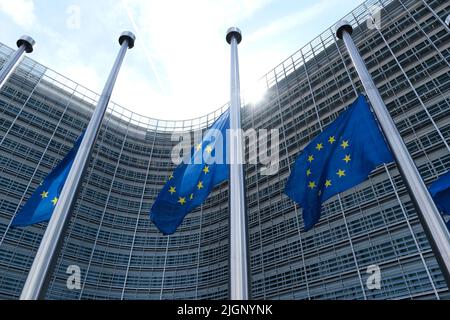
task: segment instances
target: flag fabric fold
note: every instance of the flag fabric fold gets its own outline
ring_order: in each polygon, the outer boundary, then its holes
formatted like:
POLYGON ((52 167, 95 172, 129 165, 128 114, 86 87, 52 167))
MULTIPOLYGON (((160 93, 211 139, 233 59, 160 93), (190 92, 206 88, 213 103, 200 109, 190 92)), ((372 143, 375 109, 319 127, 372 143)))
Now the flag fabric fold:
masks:
POLYGON ((322 203, 339 193, 355 186, 367 179, 369 174, 380 164, 394 162, 393 157, 376 122, 365 97, 360 95, 355 102, 306 147, 296 161, 284 191, 288 196, 302 207, 305 229, 309 230, 320 220, 321 208, 322 203))
POLYGON ((48 175, 35 191, 30 198, 14 218, 11 227, 25 227, 47 221, 49 221, 52 215, 58 201, 65 182, 69 173, 78 150, 84 135, 84 133, 80 135, 73 147, 63 159, 48 175))
POLYGON ((443 216, 444 221, 446 224, 449 231, 450 231, 450 171, 443 175, 436 181, 430 186, 429 190, 438 209, 443 216))
POLYGON ((173 173, 168 177, 167 181, 159 194, 150 211, 150 219, 164 235, 169 235, 175 233, 178 228, 182 223, 186 215, 202 204, 207 198, 215 186, 229 179, 229 167, 226 163, 227 159, 227 131, 230 125, 229 118, 229 111, 225 111, 206 132, 201 143, 193 147, 191 153, 190 158, 177 167, 173 173))
POLYGON ((438 208, 441 213, 446 215, 450 215, 450 171, 449 171, 432 184, 429 189, 432 196, 438 208))

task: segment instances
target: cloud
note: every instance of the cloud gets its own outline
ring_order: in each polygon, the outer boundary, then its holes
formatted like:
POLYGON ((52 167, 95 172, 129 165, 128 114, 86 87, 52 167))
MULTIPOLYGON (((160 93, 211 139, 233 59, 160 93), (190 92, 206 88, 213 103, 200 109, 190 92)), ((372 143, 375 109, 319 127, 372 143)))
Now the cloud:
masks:
POLYGON ((33 0, 0 0, 0 11, 4 12, 6 15, 10 16, 17 25, 26 29, 30 29, 34 22, 36 18, 34 11, 34 4, 33 0))
MULTIPOLYGON (((49 7, 45 1, 19 0, 0 0, 0 10, 12 18, 0 21, 12 35, 22 28, 31 28, 39 46, 32 57, 50 68, 99 93, 103 87, 118 50, 116 36, 124 30, 131 30, 137 34, 136 47, 127 54, 113 94, 113 101, 141 114, 156 118, 175 119, 186 119, 202 116, 222 106, 229 101, 230 47, 225 41, 225 32, 229 26, 239 26, 244 32, 244 41, 239 47, 241 86, 244 97, 250 92, 259 92, 254 88, 259 78, 297 49, 300 41, 305 41, 317 34, 313 25, 329 22, 329 15, 324 15, 322 20, 322 13, 332 10, 336 14, 359 0, 345 1, 345 5, 337 0, 318 0, 315 5, 312 0, 300 3, 294 0, 284 2, 272 0, 198 0, 194 1, 176 0, 155 1, 141 0, 76 0, 82 14, 79 29, 68 28, 67 20, 70 16, 66 9, 74 3, 70 0, 63 0, 49 7)), ((10 42, 15 42, 15 35, 10 42)))
MULTIPOLYGON (((141 68, 142 81, 146 80, 158 91, 153 93, 151 98, 157 100, 159 105, 158 113, 168 118, 177 119, 190 118, 203 115, 218 108, 227 102, 229 98, 229 47, 225 41, 225 33, 228 27, 235 25, 240 20, 247 19, 273 0, 226 0, 208 1, 204 0, 190 1, 177 1, 173 0, 161 1, 125 0, 121 1, 128 12, 139 38, 135 49, 144 51, 147 62, 147 67, 141 68), (172 110, 178 110, 175 114, 172 110)), ((149 113, 148 109, 141 112, 149 113)), ((118 86, 117 90, 124 90, 118 86)))
POLYGON ((337 3, 327 0, 323 0, 311 6, 303 9, 299 11, 279 19, 269 24, 269 25, 258 30, 249 36, 247 40, 250 42, 254 42, 266 37, 272 36, 310 22, 320 17, 320 15, 327 11, 329 11, 331 6, 337 3))
POLYGON ((145 76, 140 70, 125 64, 121 70, 114 89, 112 97, 112 101, 126 109, 131 110, 137 114, 144 115, 156 118, 157 110, 166 110, 170 111, 170 108, 167 108, 169 102, 164 97, 156 92, 145 76))
POLYGON ((73 63, 66 66, 62 71, 63 75, 71 80, 76 82, 83 86, 100 94, 100 89, 102 85, 101 83, 102 79, 101 80, 95 68, 81 63, 73 64, 73 63))

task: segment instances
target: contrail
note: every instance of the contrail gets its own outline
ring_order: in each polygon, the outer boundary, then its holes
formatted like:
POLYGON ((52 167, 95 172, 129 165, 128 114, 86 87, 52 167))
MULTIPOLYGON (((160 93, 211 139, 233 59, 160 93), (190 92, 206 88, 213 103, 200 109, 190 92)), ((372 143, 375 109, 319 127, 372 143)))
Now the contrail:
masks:
MULTIPOLYGON (((154 74, 156 78, 161 91, 164 93, 166 92, 163 85, 156 68, 153 60, 145 44, 141 46, 139 47, 143 48, 143 50, 146 57, 154 74)), ((122 4, 124 7, 127 13, 129 19, 132 24, 132 25, 135 30, 137 37, 140 38, 140 29, 137 25, 129 8, 126 0, 122 0, 122 4)))

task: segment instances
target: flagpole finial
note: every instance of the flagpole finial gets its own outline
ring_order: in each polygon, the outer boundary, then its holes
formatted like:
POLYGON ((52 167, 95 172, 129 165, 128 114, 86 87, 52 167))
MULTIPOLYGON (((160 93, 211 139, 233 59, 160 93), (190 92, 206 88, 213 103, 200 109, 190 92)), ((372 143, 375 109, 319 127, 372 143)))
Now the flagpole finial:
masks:
POLYGON ((353 28, 349 22, 345 20, 341 20, 335 25, 336 35, 338 38, 342 40, 343 38, 343 32, 345 31, 349 33, 350 34, 352 34, 353 30, 353 28))
POLYGON ((32 53, 33 51, 33 46, 34 46, 36 42, 35 41, 32 37, 25 35, 24 35, 17 40, 17 47, 25 46, 25 52, 28 53, 32 53))
POLYGON ((228 44, 231 44, 232 38, 235 37, 237 41, 238 45, 242 40, 242 33, 240 29, 236 27, 232 27, 228 29, 226 37, 226 42, 227 40, 228 44))
POLYGON ((124 41, 128 41, 128 48, 131 49, 133 48, 135 44, 136 37, 133 32, 128 31, 124 31, 119 38, 119 44, 122 45, 124 41))
POLYGON ((445 20, 445 24, 448 25, 446 26, 450 28, 450 13, 445 20))

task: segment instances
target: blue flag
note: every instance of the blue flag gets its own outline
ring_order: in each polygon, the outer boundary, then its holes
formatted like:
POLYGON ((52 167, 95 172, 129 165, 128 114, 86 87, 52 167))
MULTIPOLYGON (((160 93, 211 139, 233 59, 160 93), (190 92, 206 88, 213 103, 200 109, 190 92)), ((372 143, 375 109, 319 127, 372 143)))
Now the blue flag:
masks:
POLYGON ((35 191, 30 198, 15 217, 12 223, 11 227, 24 227, 50 220, 54 209, 59 199, 63 187, 71 168, 79 147, 84 136, 84 132, 77 140, 70 152, 65 157, 44 180, 35 191))
POLYGON ((450 171, 443 175, 435 182, 431 185, 429 189, 432 196, 438 208, 441 213, 446 215, 450 215, 450 171))
POLYGON ((305 230, 310 230, 320 219, 322 203, 339 193, 357 185, 367 179, 368 175, 379 165, 383 163, 389 163, 393 161, 393 157, 385 141, 369 108, 366 98, 361 95, 357 100, 303 150, 295 164, 286 186, 285 193, 302 207, 305 226, 305 230))
POLYGON ((169 235, 175 233, 185 216, 203 203, 215 186, 229 179, 229 167, 226 163, 227 159, 227 154, 226 149, 227 131, 229 128, 229 111, 225 111, 206 133, 202 142, 192 149, 189 161, 184 161, 168 178, 168 180, 156 200, 151 209, 150 216, 151 220, 164 235, 169 235))

